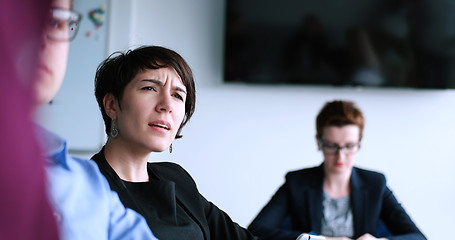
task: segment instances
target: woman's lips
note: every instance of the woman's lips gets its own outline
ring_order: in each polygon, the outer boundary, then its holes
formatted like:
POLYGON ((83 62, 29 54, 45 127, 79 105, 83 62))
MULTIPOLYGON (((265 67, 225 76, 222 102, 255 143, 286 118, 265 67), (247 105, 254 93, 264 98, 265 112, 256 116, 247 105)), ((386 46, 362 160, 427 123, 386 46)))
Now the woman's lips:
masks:
POLYGON ((162 133, 166 133, 170 131, 171 129, 171 127, 169 123, 165 121, 161 121, 161 120, 159 121, 155 121, 148 124, 151 128, 157 131, 162 133))

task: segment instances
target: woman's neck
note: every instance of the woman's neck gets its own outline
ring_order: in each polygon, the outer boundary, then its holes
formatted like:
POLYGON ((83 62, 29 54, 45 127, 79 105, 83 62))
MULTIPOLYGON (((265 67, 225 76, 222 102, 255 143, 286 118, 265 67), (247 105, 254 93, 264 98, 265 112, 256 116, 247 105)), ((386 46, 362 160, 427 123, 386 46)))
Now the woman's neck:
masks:
POLYGON ((323 188, 325 192, 335 199, 340 198, 346 196, 350 194, 350 172, 349 174, 345 173, 335 174, 331 173, 327 174, 326 172, 324 179, 323 188))
POLYGON ((147 162, 150 152, 142 152, 130 147, 126 143, 122 143, 120 139, 109 139, 106 144, 104 148, 104 153, 107 163, 113 168, 116 173, 122 180, 130 182, 147 182, 149 179, 147 169, 147 162))

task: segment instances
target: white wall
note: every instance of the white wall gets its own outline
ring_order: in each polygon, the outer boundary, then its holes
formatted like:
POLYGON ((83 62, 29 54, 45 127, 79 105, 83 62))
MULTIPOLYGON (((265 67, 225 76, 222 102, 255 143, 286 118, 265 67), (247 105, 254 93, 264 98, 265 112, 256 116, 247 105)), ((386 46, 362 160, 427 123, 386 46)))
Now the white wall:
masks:
POLYGON ((276 86, 256 86, 237 84, 223 84, 222 76, 224 0, 111 0, 111 13, 108 48, 110 52, 146 44, 161 45, 176 50, 186 59, 194 71, 197 84, 197 100, 196 113, 183 132, 184 137, 173 144, 173 153, 153 154, 152 160, 160 161, 167 160, 179 163, 191 173, 204 196, 229 213, 232 218, 246 227, 281 184, 287 171, 320 164, 322 157, 317 150, 315 140, 315 115, 326 101, 340 98, 354 100, 363 110, 367 121, 361 150, 356 165, 385 173, 390 187, 415 221, 429 239, 443 239, 451 233, 455 211, 452 203, 455 198, 455 173, 454 141, 455 131, 455 90, 441 90, 426 91, 418 90, 337 88, 331 87, 276 86))

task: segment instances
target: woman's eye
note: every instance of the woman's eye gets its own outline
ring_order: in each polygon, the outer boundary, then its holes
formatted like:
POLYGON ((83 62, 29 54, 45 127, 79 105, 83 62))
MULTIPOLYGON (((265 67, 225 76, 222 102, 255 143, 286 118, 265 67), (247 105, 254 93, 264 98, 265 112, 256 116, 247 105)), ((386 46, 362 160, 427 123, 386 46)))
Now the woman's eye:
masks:
POLYGON ((354 144, 349 144, 351 145, 347 145, 346 148, 349 149, 353 149, 358 146, 354 144))
POLYGON ((49 27, 52 29, 64 29, 67 25, 65 21, 59 20, 54 18, 50 18, 52 19, 49 19, 48 26, 49 27))
POLYGON ((151 86, 145 86, 147 87, 143 87, 142 90, 153 91, 155 91, 155 88, 151 86))
POLYGON ((56 27, 58 24, 58 22, 54 19, 49 19, 48 24, 48 26, 52 28, 56 28, 56 27))
POLYGON ((177 94, 172 95, 178 99, 183 101, 184 100, 182 96, 181 95, 176 93, 177 94))

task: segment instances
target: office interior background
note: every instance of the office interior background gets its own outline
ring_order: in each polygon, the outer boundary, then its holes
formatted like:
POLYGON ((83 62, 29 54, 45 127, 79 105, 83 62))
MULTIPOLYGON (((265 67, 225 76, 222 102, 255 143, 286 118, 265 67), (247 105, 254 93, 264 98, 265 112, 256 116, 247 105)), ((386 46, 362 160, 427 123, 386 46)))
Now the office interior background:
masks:
MULTIPOLYGON (((322 155, 317 149, 315 138, 315 117, 325 102, 337 99, 354 100, 364 112, 366 123, 362 145, 357 157, 357 166, 385 173, 390 188, 418 226, 429 239, 443 239, 449 236, 455 214, 455 208, 452 203, 455 198, 455 158, 454 154, 455 118, 455 89, 432 89, 347 87, 291 85, 257 85, 237 83, 226 83, 223 78, 225 0, 108 0, 105 11, 105 37, 100 38, 105 44, 103 58, 116 51, 137 47, 146 44, 168 47, 180 53, 193 69, 197 91, 196 113, 183 130, 183 138, 174 142, 172 155, 167 152, 152 154, 151 161, 173 161, 183 166, 194 178, 202 194, 230 215, 233 220, 246 227, 284 181, 285 172, 318 165, 322 162, 322 155)), ((68 117, 73 120, 64 123, 65 128, 70 129, 70 133, 62 133, 69 141, 69 147, 74 154, 88 158, 101 147, 105 140, 103 123, 93 93, 93 79, 97 64, 70 61, 70 68, 85 67, 80 72, 85 72, 90 76, 77 80, 79 85, 89 86, 84 89, 72 89, 72 95, 59 95, 75 108, 54 120, 68 117), (78 120, 88 116, 92 119, 88 123, 78 120), (83 141, 70 135, 82 135, 83 141)), ((447 8, 455 9, 455 2, 439 0, 447 8)), ((68 89, 73 83, 64 81, 63 90, 68 89)), ((46 114, 59 107, 58 102, 44 113, 46 114)), ((87 32, 80 31, 78 38, 87 37, 87 32)), ((90 52, 82 52, 83 56, 90 56, 90 52)), ((69 69, 67 79, 74 73, 69 69)), ((75 52, 74 43, 69 55, 75 52)))

